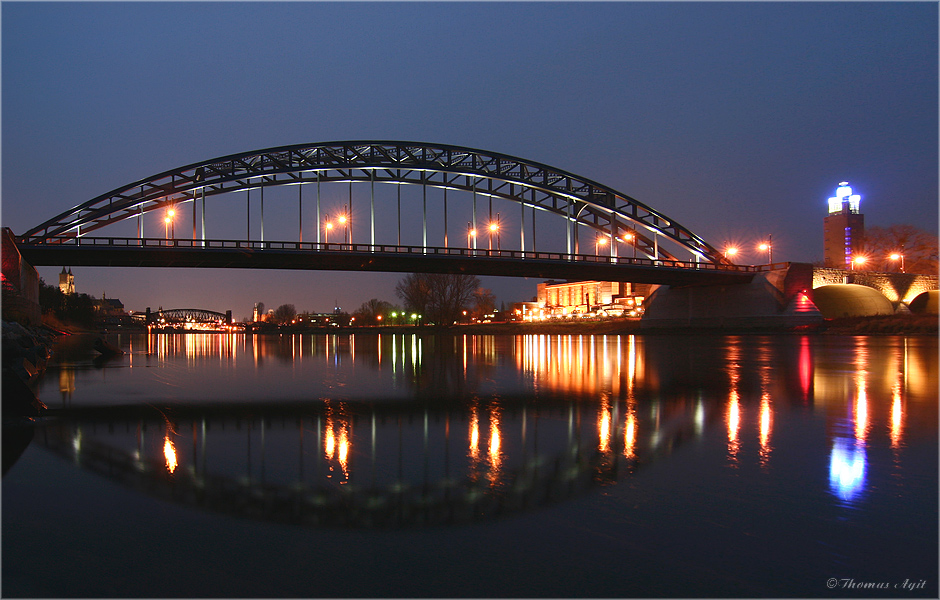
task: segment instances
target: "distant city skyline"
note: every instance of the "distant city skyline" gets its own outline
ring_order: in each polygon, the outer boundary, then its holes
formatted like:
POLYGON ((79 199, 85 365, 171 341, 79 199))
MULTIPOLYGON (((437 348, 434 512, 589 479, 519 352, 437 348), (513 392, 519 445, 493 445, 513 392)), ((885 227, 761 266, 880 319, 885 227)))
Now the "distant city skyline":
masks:
MULTIPOLYGON (((542 163, 597 181, 671 216, 716 247, 733 243, 748 252, 739 262, 762 262, 753 246, 772 235, 775 261, 822 261, 822 221, 834 189, 845 180, 865 199, 866 226, 913 225, 937 235, 938 5, 922 3, 221 3, 11 3, 3 5, 3 85, 2 224, 18 234, 86 200, 159 172, 218 156, 282 145, 340 140, 413 140, 490 150, 542 163)), ((260 301, 271 307, 291 302, 301 311, 328 312, 337 303, 350 312, 372 297, 398 304, 393 287, 404 274, 72 267, 77 292, 120 298, 128 309, 191 307, 233 312, 240 321, 260 301)), ((499 303, 531 299, 541 279, 486 278, 499 303)), ((39 269, 45 282, 56 285, 61 266, 39 269)))

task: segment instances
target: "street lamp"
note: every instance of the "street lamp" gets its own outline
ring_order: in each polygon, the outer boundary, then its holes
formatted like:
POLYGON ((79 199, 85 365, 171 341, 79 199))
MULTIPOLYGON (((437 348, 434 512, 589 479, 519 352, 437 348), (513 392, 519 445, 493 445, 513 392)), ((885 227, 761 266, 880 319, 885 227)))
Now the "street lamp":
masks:
POLYGON ((634 232, 624 234, 623 241, 626 243, 630 243, 633 247, 633 258, 636 259, 636 244, 635 240, 636 236, 634 232))
POLYGON ((758 247, 758 250, 768 253, 768 261, 771 265, 773 262, 773 254, 772 236, 770 234, 766 242, 761 242, 758 247))
POLYGON ((889 258, 894 261, 900 260, 900 270, 902 273, 905 272, 904 261, 904 255, 900 253, 895 252, 890 255, 889 258))
POLYGON ((332 229, 333 228, 333 224, 330 220, 329 222, 329 217, 327 214, 327 219, 325 223, 325 243, 328 244, 329 242, 329 233, 332 229))
POLYGON ((477 234, 477 230, 472 227, 472 223, 468 221, 467 226, 467 248, 470 249, 472 248, 471 242, 471 238, 475 238, 477 234))
POLYGON ((500 251, 500 216, 498 212, 496 216, 496 221, 490 223, 489 228, 490 233, 489 240, 489 250, 492 250, 492 237, 495 232, 497 243, 497 250, 500 251))
POLYGON ((175 217, 175 210, 171 208, 167 210, 165 218, 165 235, 166 239, 170 239, 171 235, 175 238, 175 231, 173 217, 175 217))
POLYGON ((726 248, 725 253, 726 258, 730 259, 728 260, 733 260, 733 257, 738 253, 738 249, 733 246, 731 246, 726 248))
POLYGON ((597 234, 595 241, 595 256, 599 256, 599 247, 606 245, 608 241, 606 237, 597 234))
POLYGON ((851 261, 851 269, 856 271, 856 264, 859 268, 867 262, 867 257, 863 256, 854 256, 851 261))
POLYGON ((344 243, 349 243, 348 234, 348 218, 344 208, 344 213, 340 215, 338 219, 339 223, 344 226, 344 243))

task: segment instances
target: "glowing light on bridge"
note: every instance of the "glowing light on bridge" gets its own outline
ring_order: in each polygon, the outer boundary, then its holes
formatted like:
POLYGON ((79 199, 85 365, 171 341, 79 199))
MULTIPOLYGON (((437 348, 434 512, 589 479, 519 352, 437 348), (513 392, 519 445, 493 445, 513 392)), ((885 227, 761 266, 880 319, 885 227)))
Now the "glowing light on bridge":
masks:
POLYGON ((488 227, 490 233, 489 240, 489 249, 492 250, 492 238, 495 233, 497 244, 497 250, 501 250, 500 241, 500 232, 501 226, 499 213, 497 213, 496 220, 491 222, 488 227))
POLYGON ((165 226, 165 235, 166 239, 170 239, 171 235, 175 238, 174 221, 175 214, 176 214, 174 209, 171 208, 167 210, 166 215, 164 220, 165 226))
POLYGON ((889 255, 889 259, 896 262, 900 261, 900 270, 902 273, 905 272, 904 259, 904 255, 896 252, 889 255))
POLYGON ((763 241, 758 245, 757 249, 762 252, 766 252, 768 255, 768 262, 773 264, 773 251, 772 236, 768 235, 767 241, 763 241))

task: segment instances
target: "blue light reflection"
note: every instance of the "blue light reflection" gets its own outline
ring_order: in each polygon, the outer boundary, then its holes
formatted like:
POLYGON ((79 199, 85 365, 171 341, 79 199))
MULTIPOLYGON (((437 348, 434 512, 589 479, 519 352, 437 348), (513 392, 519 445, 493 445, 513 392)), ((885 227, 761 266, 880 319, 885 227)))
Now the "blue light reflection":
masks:
POLYGON ((830 486, 833 493, 848 502, 858 499, 863 490, 867 469, 867 457, 863 446, 855 444, 853 440, 842 438, 836 438, 831 452, 830 467, 830 486))

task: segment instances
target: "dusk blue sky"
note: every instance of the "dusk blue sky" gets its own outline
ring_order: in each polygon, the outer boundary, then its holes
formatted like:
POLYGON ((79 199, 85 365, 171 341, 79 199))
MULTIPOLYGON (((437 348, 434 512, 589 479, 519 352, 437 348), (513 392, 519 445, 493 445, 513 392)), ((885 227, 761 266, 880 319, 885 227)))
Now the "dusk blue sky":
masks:
MULTIPOLYGON (((600 182, 657 209, 718 247, 733 239, 747 247, 772 234, 775 261, 821 261, 826 200, 844 179, 861 195, 866 225, 914 224, 936 235, 938 218, 938 6, 936 2, 654 3, 454 3, 184 3, 90 3, 4 2, 2 9, 2 224, 18 234, 88 199, 162 171, 224 155, 283 145, 345 140, 410 140, 485 149, 543 163, 600 182)), ((327 272, 74 268, 78 292, 120 298, 128 309, 193 307, 233 311, 237 319, 248 316, 255 301, 321 312, 338 303, 350 311, 372 297, 397 302, 393 288, 402 275, 327 272)), ((537 279, 483 278, 501 302, 534 297, 537 279)), ((40 268, 41 277, 56 284, 58 268, 40 268)), ((741 262, 763 262, 752 251, 741 262)), ((243 220, 244 202, 231 208, 243 220)))

